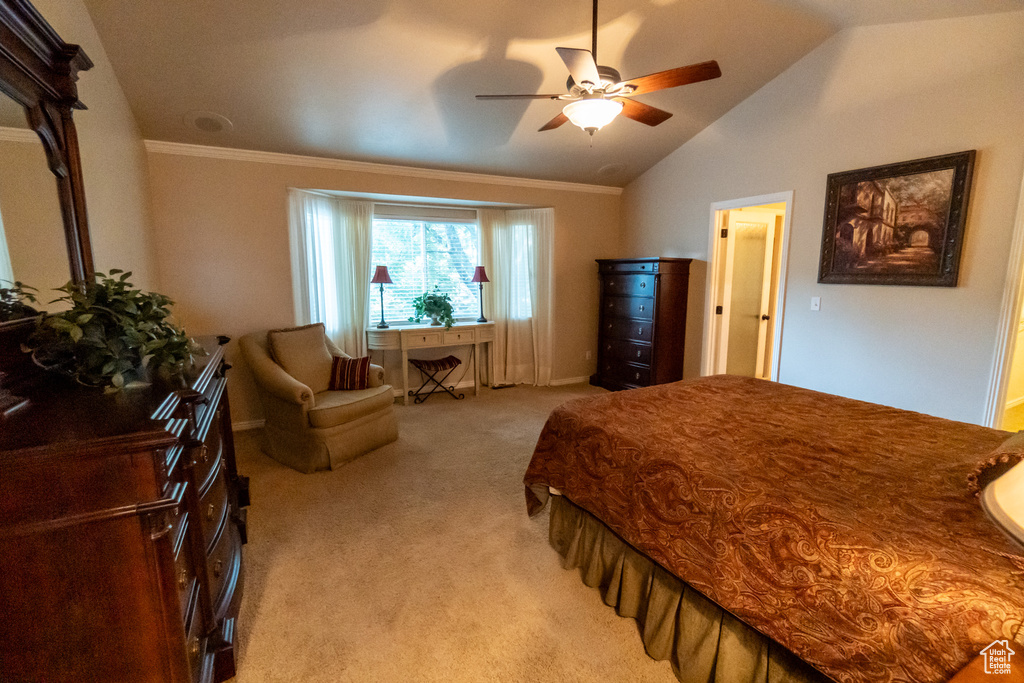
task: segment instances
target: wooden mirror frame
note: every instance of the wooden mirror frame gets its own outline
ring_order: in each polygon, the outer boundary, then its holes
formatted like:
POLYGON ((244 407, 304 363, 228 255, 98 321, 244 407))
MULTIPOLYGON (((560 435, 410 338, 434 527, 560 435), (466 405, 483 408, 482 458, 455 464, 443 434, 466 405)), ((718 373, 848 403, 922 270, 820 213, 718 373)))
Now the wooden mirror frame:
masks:
POLYGON ((78 73, 92 68, 93 63, 79 46, 65 43, 27 0, 0 0, 0 90, 24 107, 29 125, 39 135, 44 147, 49 167, 56 177, 70 271, 72 280, 80 284, 93 279, 94 272, 77 133, 72 117, 73 109, 86 109, 77 96, 78 73))

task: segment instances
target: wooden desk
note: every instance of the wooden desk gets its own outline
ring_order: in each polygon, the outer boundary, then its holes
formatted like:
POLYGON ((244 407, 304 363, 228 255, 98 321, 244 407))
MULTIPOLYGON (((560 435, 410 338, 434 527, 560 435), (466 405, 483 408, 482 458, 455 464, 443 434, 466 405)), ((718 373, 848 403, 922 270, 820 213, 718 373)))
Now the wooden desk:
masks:
POLYGON ((442 326, 432 326, 428 324, 394 324, 385 329, 367 328, 367 342, 369 350, 400 350, 403 376, 403 403, 409 405, 409 350, 458 346, 473 346, 472 362, 473 366, 474 394, 479 395, 480 377, 479 361, 481 346, 494 342, 495 336, 495 326, 493 322, 482 323, 467 322, 457 323, 447 330, 442 326))

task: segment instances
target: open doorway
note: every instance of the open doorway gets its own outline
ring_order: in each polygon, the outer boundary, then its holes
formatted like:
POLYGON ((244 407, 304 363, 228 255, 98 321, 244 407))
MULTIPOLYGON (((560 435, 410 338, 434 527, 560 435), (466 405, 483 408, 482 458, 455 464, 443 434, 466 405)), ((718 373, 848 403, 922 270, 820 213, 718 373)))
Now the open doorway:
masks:
POLYGON ((786 267, 792 192, 787 192, 716 203, 711 206, 711 232, 709 240, 709 259, 702 367, 702 375, 728 374, 778 380, 786 267))
POLYGON ((1004 289, 991 378, 983 425, 1013 431, 1024 429, 1024 178, 1021 187, 1010 250, 1010 255, 1004 289))

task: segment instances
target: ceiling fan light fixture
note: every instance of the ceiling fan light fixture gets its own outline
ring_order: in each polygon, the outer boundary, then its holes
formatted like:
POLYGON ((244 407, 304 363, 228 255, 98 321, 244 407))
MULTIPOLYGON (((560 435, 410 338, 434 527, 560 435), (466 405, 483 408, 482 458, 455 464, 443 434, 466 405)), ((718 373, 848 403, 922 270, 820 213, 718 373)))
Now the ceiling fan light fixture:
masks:
POLYGON ((623 104, 618 101, 605 99, 601 97, 593 97, 572 102, 563 107, 563 112, 571 123, 591 134, 602 128, 613 120, 623 110, 623 104))

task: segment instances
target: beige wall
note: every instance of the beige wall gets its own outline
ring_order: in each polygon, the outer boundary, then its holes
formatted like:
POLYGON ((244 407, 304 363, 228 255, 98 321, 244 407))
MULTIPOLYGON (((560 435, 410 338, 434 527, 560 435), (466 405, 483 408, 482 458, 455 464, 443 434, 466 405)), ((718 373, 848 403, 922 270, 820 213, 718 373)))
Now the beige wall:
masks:
POLYGON ((859 28, 836 35, 631 184, 623 195, 627 251, 707 258, 710 203, 788 190, 795 190, 780 378, 782 382, 972 422, 983 420, 1015 208, 1024 166, 1024 12, 859 28), (826 176, 830 173, 966 150, 978 151, 958 288, 819 285, 817 280, 826 176), (821 311, 809 311, 810 297, 821 296, 821 311))
MULTIPOLYGON (((95 267, 102 271, 117 268, 134 271, 133 283, 144 289, 160 289, 151 245, 146 170, 142 139, 126 99, 82 0, 33 0, 33 4, 66 42, 80 44, 96 66, 79 76, 79 96, 89 109, 74 114, 79 138, 95 267)), ((47 190, 56 195, 55 186, 52 181, 47 190)))
MULTIPOLYGON (((593 373, 595 360, 586 360, 586 352, 596 352, 598 282, 593 259, 620 255, 620 196, 612 194, 452 180, 229 159, 209 158, 151 151, 148 155, 156 245, 163 291, 176 301, 176 315, 191 334, 226 334, 236 338, 250 331, 294 325, 287 218, 287 188, 293 187, 547 206, 555 208, 555 378, 583 377, 593 373)), ((236 367, 230 387, 234 421, 245 422, 261 418, 261 410, 252 393, 251 380, 232 343, 227 352, 236 367)), ((393 372, 387 381, 401 385, 393 372)))

